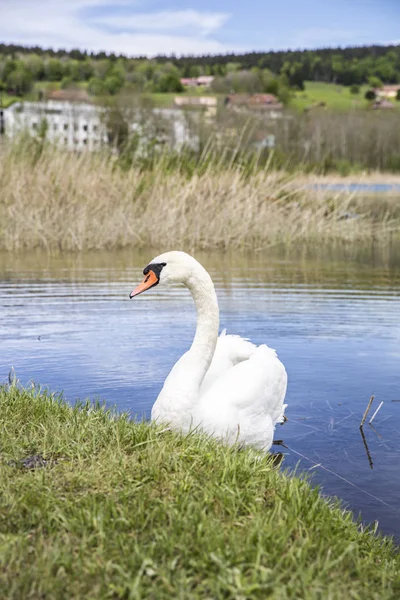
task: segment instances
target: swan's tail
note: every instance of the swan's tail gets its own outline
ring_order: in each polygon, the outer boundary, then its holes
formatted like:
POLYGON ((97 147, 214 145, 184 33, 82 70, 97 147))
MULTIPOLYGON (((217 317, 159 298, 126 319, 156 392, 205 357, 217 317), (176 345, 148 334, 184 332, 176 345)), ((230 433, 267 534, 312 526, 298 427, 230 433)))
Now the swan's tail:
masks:
POLYGON ((282 407, 282 411, 278 418, 276 419, 275 424, 280 424, 284 422, 285 420, 285 409, 286 409, 288 405, 287 404, 283 404, 282 407))

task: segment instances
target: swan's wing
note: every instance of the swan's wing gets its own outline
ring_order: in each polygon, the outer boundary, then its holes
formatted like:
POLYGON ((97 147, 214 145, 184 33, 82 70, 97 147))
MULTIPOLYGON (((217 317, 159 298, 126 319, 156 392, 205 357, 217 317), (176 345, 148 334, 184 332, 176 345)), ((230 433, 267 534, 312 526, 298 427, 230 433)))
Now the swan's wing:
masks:
POLYGON ((285 368, 273 350, 264 345, 256 348, 248 359, 237 364, 222 374, 200 398, 196 420, 208 432, 221 437, 228 436, 232 442, 234 436, 238 441, 265 448, 269 448, 272 443, 274 427, 276 423, 282 420, 285 408, 284 400, 287 386, 287 376, 285 368))
POLYGON ((241 362, 249 359, 252 354, 256 350, 257 346, 248 340, 237 335, 227 335, 224 329, 218 339, 215 352, 210 366, 202 383, 200 390, 200 396, 204 394, 216 381, 222 374, 241 362))

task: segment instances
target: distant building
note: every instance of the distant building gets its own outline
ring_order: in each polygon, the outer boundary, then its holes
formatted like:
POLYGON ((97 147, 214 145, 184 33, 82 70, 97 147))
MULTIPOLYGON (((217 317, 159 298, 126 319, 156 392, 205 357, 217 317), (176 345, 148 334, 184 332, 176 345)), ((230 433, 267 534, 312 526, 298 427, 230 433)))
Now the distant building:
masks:
POLYGON ((384 85, 383 87, 379 88, 375 88, 374 91, 375 93, 377 98, 396 98, 397 94, 400 89, 400 85, 384 85))
MULTIPOLYGON (((45 102, 32 102, 16 103, 3 110, 3 121, 0 120, 6 136, 13 137, 21 132, 26 131, 32 135, 38 135, 45 132, 46 139, 67 149, 75 151, 92 150, 97 150, 110 143, 103 117, 105 109, 92 104, 76 101, 72 102, 49 100, 45 102)), ((153 115, 164 118, 172 134, 170 140, 168 135, 158 135, 158 142, 168 142, 178 149, 185 145, 194 145, 198 143, 198 139, 192 137, 182 111, 177 109, 153 109, 153 115)), ((130 130, 140 133, 143 137, 144 147, 146 142, 143 127, 133 122, 130 130)))
POLYGON ((191 131, 183 111, 176 108, 155 108, 152 113, 161 117, 165 123, 168 123, 171 136, 165 135, 165 141, 171 145, 174 149, 179 150, 185 146, 197 149, 199 144, 199 139, 197 135, 191 131))
POLYGON ((204 106, 206 107, 217 106, 217 98, 214 96, 175 96, 174 102, 176 106, 196 106, 200 107, 204 106))
POLYGON ((78 88, 70 88, 68 89, 51 90, 45 94, 47 100, 52 100, 68 102, 80 102, 91 103, 91 100, 87 90, 78 88))
POLYGON ((212 76, 198 76, 200 77, 186 78, 181 78, 180 80, 181 84, 185 87, 209 87, 215 78, 212 76))
POLYGON ((185 87, 197 87, 198 83, 196 78, 181 78, 180 81, 181 85, 185 87))
POLYGON ((207 87, 211 85, 214 79, 214 77, 212 76, 201 76, 197 77, 197 83, 199 86, 203 86, 207 87))
POLYGON ((232 108, 238 110, 258 110, 267 111, 272 118, 280 118, 282 111, 283 105, 274 94, 229 94, 225 100, 225 107, 232 108))
POLYGON ((181 108, 193 108, 206 109, 207 116, 213 116, 216 114, 217 106, 217 98, 213 96, 176 96, 174 100, 175 106, 181 108))
POLYGON ((107 143, 107 136, 106 129, 101 119, 102 111, 99 107, 82 102, 72 102, 49 100, 45 102, 31 102, 15 103, 4 111, 4 132, 7 136, 12 137, 25 130, 33 134, 40 133, 42 126, 46 131, 46 138, 71 150, 98 149, 103 143, 107 143))

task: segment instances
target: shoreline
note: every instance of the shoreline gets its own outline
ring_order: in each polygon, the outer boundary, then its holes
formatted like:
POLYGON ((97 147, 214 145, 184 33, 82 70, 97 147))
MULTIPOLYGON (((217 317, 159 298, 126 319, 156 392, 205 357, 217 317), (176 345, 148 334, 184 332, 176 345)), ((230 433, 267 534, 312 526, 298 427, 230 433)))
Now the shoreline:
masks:
POLYGON ((26 597, 34 591, 36 595, 52 598, 106 596, 113 590, 119 590, 117 596, 147 597, 155 594, 160 598, 174 597, 191 598, 218 597, 235 592, 246 597, 302 597, 319 598, 322 589, 326 597, 340 598, 352 595, 369 598, 371 589, 384 600, 393 598, 400 589, 399 550, 390 539, 356 523, 351 515, 336 500, 324 498, 302 478, 282 472, 267 455, 262 457, 250 449, 240 452, 201 435, 182 436, 148 423, 134 423, 126 417, 87 403, 72 407, 53 394, 33 389, 28 391, 14 385, 0 388, 2 439, 0 518, 2 525, 2 576, 0 586, 2 598, 26 597))

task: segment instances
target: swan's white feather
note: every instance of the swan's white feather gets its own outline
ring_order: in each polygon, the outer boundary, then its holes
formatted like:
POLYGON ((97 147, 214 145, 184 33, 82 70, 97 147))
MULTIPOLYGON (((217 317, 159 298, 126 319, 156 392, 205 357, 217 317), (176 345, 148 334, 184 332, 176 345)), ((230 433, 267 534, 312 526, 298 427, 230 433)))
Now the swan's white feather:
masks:
POLYGON ((210 367, 206 374, 200 389, 200 395, 204 394, 223 373, 242 361, 248 360, 257 347, 257 346, 248 340, 238 335, 227 335, 224 329, 218 338, 214 355, 210 367))
POLYGON ((248 359, 242 361, 224 371, 200 397, 194 416, 195 423, 200 423, 203 429, 209 433, 221 438, 225 438, 231 443, 235 441, 246 444, 250 444, 259 448, 269 448, 272 443, 275 424, 282 421, 285 408, 283 402, 286 394, 287 380, 286 370, 274 351, 266 346, 262 345, 254 348, 248 359))

